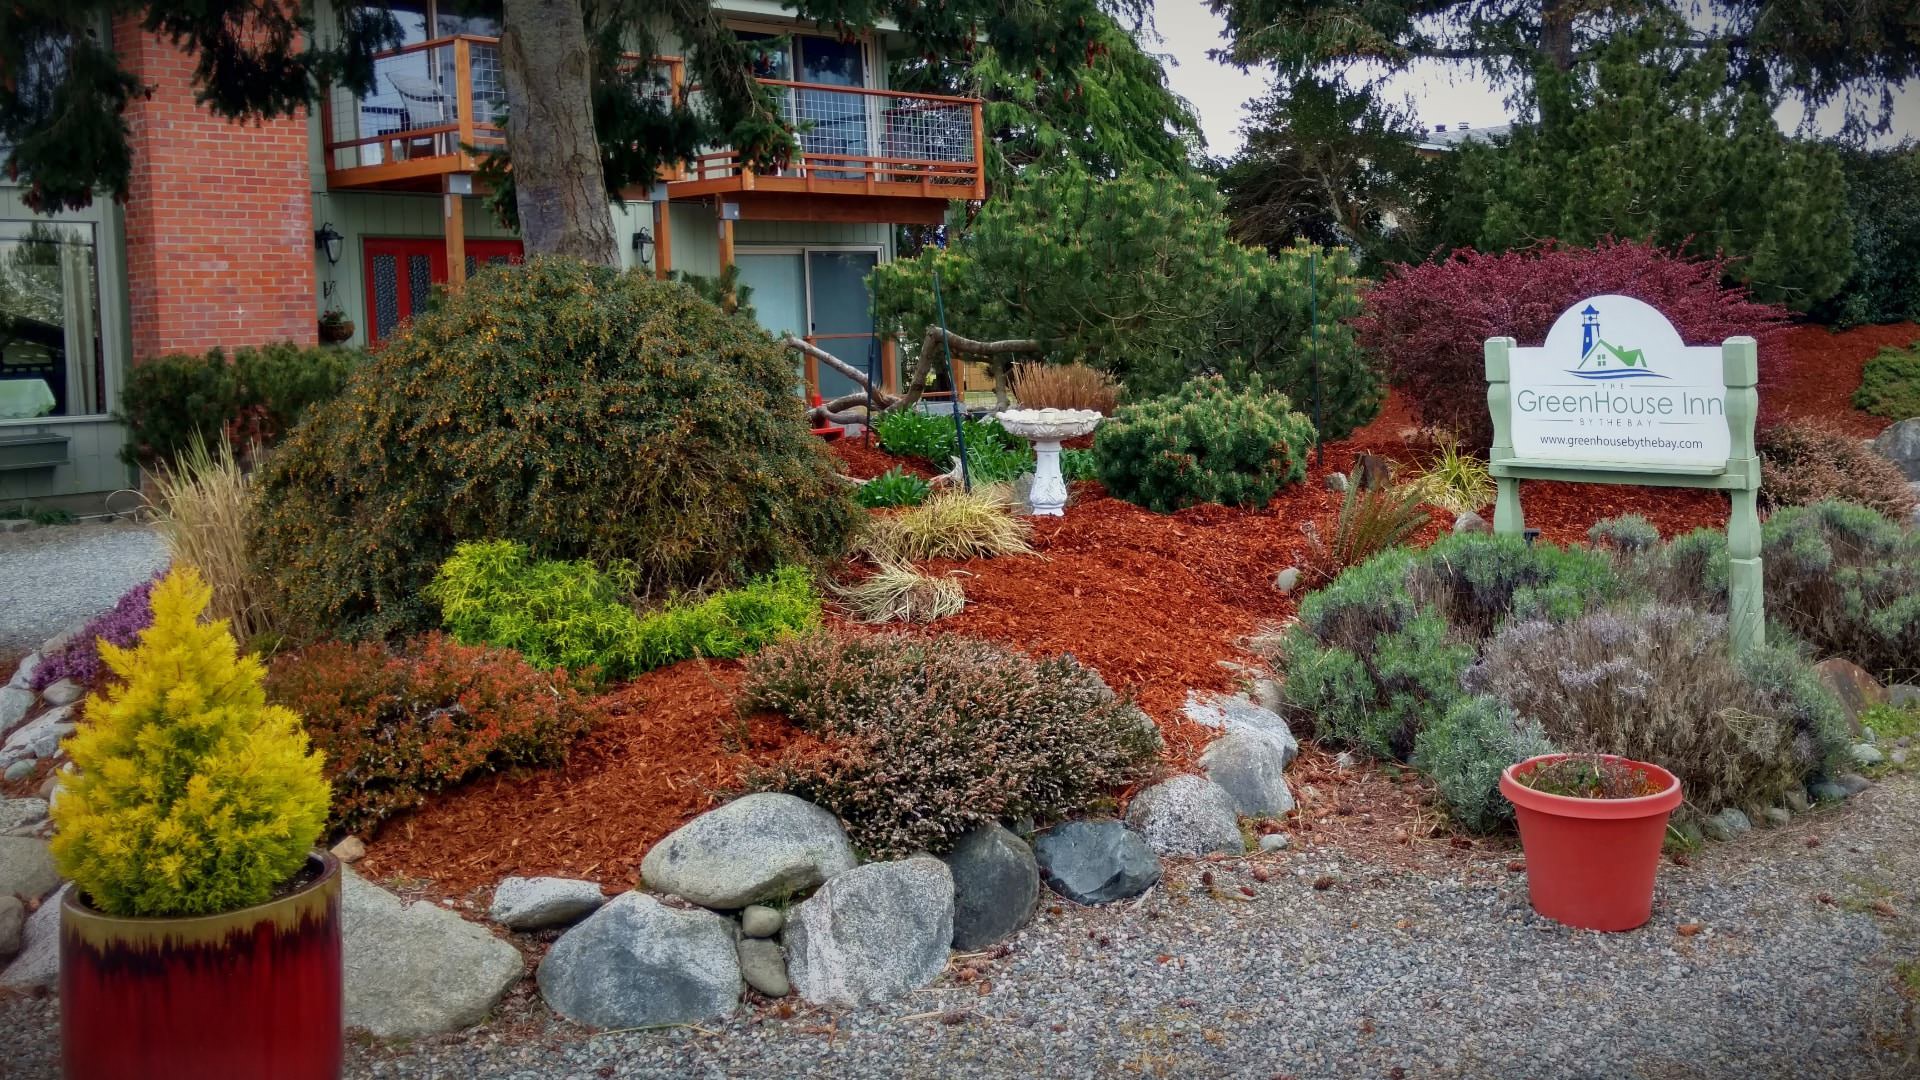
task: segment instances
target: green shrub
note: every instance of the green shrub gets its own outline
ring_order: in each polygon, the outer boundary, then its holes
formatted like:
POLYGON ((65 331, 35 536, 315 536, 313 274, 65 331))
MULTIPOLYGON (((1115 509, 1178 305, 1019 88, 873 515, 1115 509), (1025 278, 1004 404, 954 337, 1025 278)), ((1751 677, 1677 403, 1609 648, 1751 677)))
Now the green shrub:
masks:
POLYGON ((265 682, 269 699, 298 712, 323 759, 333 794, 330 833, 364 832, 391 815, 421 804, 428 796, 479 775, 515 766, 557 765, 565 762, 570 745, 602 718, 598 707, 568 677, 544 673, 510 650, 461 645, 435 633, 392 653, 379 643, 323 643, 275 658, 265 682))
POLYGON ((1035 468, 1035 453, 1032 445, 1021 441, 1019 446, 1009 447, 987 441, 968 444, 968 479, 974 484, 1008 484, 1020 476, 1033 472, 1035 468))
POLYGON ((688 287, 563 259, 535 259, 508 272, 483 274, 427 312, 351 375, 344 394, 312 412, 267 465, 256 551, 296 637, 389 635, 434 623, 421 591, 461 540, 504 539, 525 543, 537 557, 631 564, 638 588, 651 596, 736 582, 784 564, 807 565, 840 555, 858 512, 825 446, 808 432, 791 362, 762 330, 701 300, 688 287))
POLYGON ((828 808, 845 823, 856 847, 871 858, 895 858, 921 851, 944 852, 965 832, 987 822, 1024 817, 1046 820, 1070 814, 1145 774, 1160 748, 1153 722, 1110 690, 1097 673, 1066 656, 1037 660, 995 644, 949 635, 926 637, 896 634, 840 637, 819 634, 778 644, 748 662, 741 708, 776 710, 825 741, 832 750, 750 778, 753 787, 786 791, 828 808))
POLYGON ((1509 708, 1492 697, 1479 695, 1463 698, 1419 732, 1411 762, 1431 777, 1450 817, 1466 829, 1482 833, 1499 831, 1512 823, 1514 809, 1499 789, 1499 777, 1506 767, 1534 756, 1555 752, 1536 722, 1521 719, 1509 708))
POLYGON ((873 431, 882 449, 894 455, 918 459, 944 469, 955 453, 956 439, 952 418, 911 410, 902 410, 881 415, 873 424, 873 431))
POLYGON ((237 350, 230 361, 221 348, 202 354, 170 354, 132 366, 121 396, 119 417, 128 427, 128 441, 121 454, 131 464, 169 466, 199 438, 206 445, 215 445, 223 434, 230 434, 237 443, 272 445, 295 425, 309 408, 338 396, 352 370, 365 356, 355 349, 301 347, 284 342, 237 350))
POLYGON ((1060 463, 1064 479, 1070 482, 1098 480, 1098 467, 1097 460, 1092 450, 1086 449, 1069 448, 1061 451, 1060 463))
POLYGON ((525 545, 509 541, 462 543, 427 589, 427 597, 440 606, 445 626, 457 641, 517 650, 538 667, 598 672, 603 678, 622 679, 690 657, 736 658, 790 634, 817 626, 821 603, 807 570, 789 567, 703 599, 677 602, 643 616, 631 607, 630 590, 639 577, 630 565, 616 564, 604 570, 584 561, 534 560, 525 545))
POLYGON ((1307 456, 1315 438, 1312 426, 1283 394, 1267 390, 1257 376, 1237 391, 1216 375, 1191 380, 1173 394, 1126 406, 1097 430, 1094 449, 1100 480, 1112 495, 1163 514, 1201 503, 1263 507, 1280 487, 1303 479, 1307 456))
POLYGON ((925 501, 932 489, 925 479, 894 466, 878 477, 870 479, 854 491, 855 501, 868 508, 882 508, 915 506, 925 501))
POLYGON ((1808 505, 1832 499, 1863 505, 1894 518, 1904 518, 1913 509, 1915 497, 1899 467, 1861 440, 1809 421, 1789 421, 1761 430, 1756 441, 1762 465, 1761 501, 1769 508, 1808 505))
POLYGON ((1357 472, 1349 476, 1336 521, 1334 535, 1330 541, 1322 539, 1311 522, 1302 525, 1320 568, 1329 575, 1362 562, 1384 550, 1401 544, 1431 520, 1423 506, 1424 494, 1417 485, 1369 488, 1364 486, 1357 472))
POLYGON ((1593 525, 1587 533, 1589 542, 1595 547, 1630 555, 1650 551, 1659 545, 1661 537, 1657 529, 1645 516, 1637 514, 1625 514, 1601 520, 1593 525))
POLYGON ((1868 361, 1864 369, 1861 386, 1853 394, 1853 404, 1859 409, 1895 421, 1920 416, 1920 341, 1903 349, 1886 348, 1868 361))
POLYGON ((1837 147, 1846 181, 1852 226, 1853 269, 1839 292, 1813 309, 1814 321, 1842 326, 1920 320, 1920 292, 1913 283, 1920 280, 1920 148, 1910 142, 1897 148, 1874 150, 1837 147))
POLYGON ((1663 766, 1680 779, 1691 803, 1708 812, 1726 806, 1773 805, 1786 792, 1827 771, 1846 751, 1846 728, 1837 703, 1819 684, 1809 665, 1787 648, 1761 649, 1750 659, 1735 660, 1730 651, 1726 616, 1657 603, 1632 611, 1591 613, 1563 624, 1532 621, 1513 623, 1487 644, 1481 660, 1465 674, 1466 689, 1493 697, 1541 730, 1554 747, 1574 753, 1610 753, 1663 766))

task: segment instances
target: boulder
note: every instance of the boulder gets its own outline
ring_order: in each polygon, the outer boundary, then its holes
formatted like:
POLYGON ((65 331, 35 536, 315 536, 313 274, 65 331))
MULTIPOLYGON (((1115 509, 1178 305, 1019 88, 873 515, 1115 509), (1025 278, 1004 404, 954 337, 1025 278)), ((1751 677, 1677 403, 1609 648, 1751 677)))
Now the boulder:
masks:
POLYGON ((1920 686, 1908 684, 1895 684, 1887 687, 1888 703, 1898 708, 1920 708, 1920 686))
POLYGON ((1774 828, 1783 827, 1791 823, 1791 814, 1786 807, 1776 806, 1766 808, 1763 813, 1763 820, 1767 827, 1774 828))
POLYGON ((1033 847, 1042 876, 1050 888, 1074 902, 1088 905, 1105 903, 1138 895, 1160 879, 1161 865, 1143 839, 1116 819, 1074 820, 1055 827, 1039 837, 1033 847))
POLYGON ((751 938, 770 938, 779 933, 784 924, 784 914, 776 909, 761 905, 751 905, 741 911, 741 928, 744 935, 751 938))
POLYGON ((840 824, 830 812, 790 795, 775 793, 749 794, 692 820, 654 845, 642 860, 641 871, 646 887, 716 909, 739 909, 755 902, 780 899, 815 887, 854 867, 858 861, 840 824))
POLYGON ((0 737, 4 737, 20 725, 24 720, 28 711, 37 701, 36 695, 23 687, 8 686, 0 689, 0 737))
POLYGON ((1349 485, 1349 481, 1346 475, 1337 471, 1326 473, 1324 481, 1329 490, 1341 493, 1347 492, 1349 485))
POLYGON ((58 750, 60 741, 73 732, 76 726, 71 720, 72 706, 63 706, 48 710, 15 730, 0 749, 0 763, 10 764, 18 760, 47 758, 58 750))
POLYGON ((0 896, 0 961, 9 960, 20 952, 22 941, 22 934, 26 917, 24 904, 16 897, 9 895, 0 896))
POLYGON ((737 942, 737 954, 742 977, 748 986, 770 998, 786 997, 791 991, 791 983, 787 973, 783 951, 778 943, 762 938, 746 937, 737 942))
POLYGON ((1029 922, 1040 896, 1040 875, 1032 848, 1015 834, 998 824, 987 824, 966 833, 943 860, 950 870, 954 892, 954 905, 952 947, 962 951, 977 950, 1006 939, 1029 922))
POLYGON ((1246 848, 1238 826, 1235 800, 1222 786, 1201 776, 1181 775, 1144 789, 1131 801, 1126 821, 1141 834, 1151 849, 1161 855, 1199 856, 1215 853, 1241 854, 1246 848))
POLYGON ((1785 793, 1784 800, 1788 809, 1794 813, 1807 813, 1811 807, 1811 801, 1804 790, 1794 789, 1785 793))
POLYGON ((1283 594, 1292 594, 1298 587, 1303 573, 1296 567, 1287 567, 1276 575, 1273 583, 1276 590, 1283 594))
POLYGON ((26 919, 22 929, 19 955, 0 974, 0 990, 26 991, 53 988, 58 981, 60 923, 59 910, 66 891, 71 885, 63 885, 60 891, 49 897, 26 919))
POLYGON ((31 759, 23 759, 8 764, 3 771, 0 771, 0 777, 9 782, 17 782, 25 779, 34 772, 35 764, 31 759))
POLYGON ((502 880, 495 890, 490 909, 490 918, 511 929, 525 930, 572 924, 590 915, 607 901, 599 885, 594 882, 554 877, 509 877, 502 880))
POLYGON ((449 910, 430 902, 407 903, 343 866, 342 923, 346 1026, 361 1028, 378 1037, 410 1037, 455 1031, 481 1022, 523 972, 522 956, 513 946, 449 910))
POLYGON ((1861 743, 1851 746, 1850 751, 1850 756, 1855 765, 1862 767, 1869 767, 1881 764, 1885 759, 1883 753, 1876 747, 1870 743, 1861 743))
POLYGON ((332 846, 331 853, 344 864, 353 864, 366 856, 367 850, 364 841, 353 835, 348 835, 332 846))
POLYGON ((1736 808, 1726 808, 1704 820, 1702 824, 1706 836, 1717 841, 1729 841, 1752 830, 1752 823, 1744 812, 1736 808))
POLYGON ((1812 784, 1808 790, 1814 801, 1825 803, 1838 802, 1849 797, 1851 793, 1848 789, 1830 780, 1826 780, 1812 784))
POLYGON ((19 798, 15 799, 0 799, 0 834, 23 826, 36 824, 45 820, 48 815, 48 804, 43 800, 36 798, 19 798))
POLYGON ((1868 708, 1887 703, 1888 693, 1872 675, 1857 665, 1842 658, 1832 657, 1817 663, 1814 669, 1821 682, 1838 697, 1849 724, 1856 737, 1862 736, 1864 729, 1860 717, 1868 708))
POLYGON ((904 860, 867 864, 831 878, 812 895, 789 911, 784 936, 789 976, 795 989, 811 1004, 847 1006, 869 1004, 905 994, 933 982, 945 968, 954 934, 955 885, 951 873, 943 861, 925 855, 904 860))
POLYGON ((58 887, 61 879, 55 868, 46 839, 25 836, 0 836, 0 895, 16 895, 30 901, 40 899, 58 887))
POLYGON ((696 1022, 732 1012, 742 992, 742 977, 732 920, 706 910, 669 907, 652 895, 629 891, 613 899, 557 940, 540 964, 537 980, 541 996, 555 1011, 579 1023, 602 1028, 637 1028, 696 1022))
POLYGON ((1895 463, 1909 482, 1920 481, 1920 418, 1910 418, 1894 424, 1881 433, 1873 442, 1874 450, 1895 463))
POLYGON ((1859 794, 1871 787, 1871 781, 1856 773, 1846 773, 1838 777, 1836 782, 1850 796, 1859 794))
POLYGON ((1257 704, 1243 696, 1189 691, 1182 711, 1186 718, 1194 722, 1226 733, 1259 735, 1272 741, 1281 749, 1283 757, 1282 766, 1292 761, 1299 751, 1298 743, 1285 720, 1272 710, 1257 704))
POLYGON ((1471 511, 1466 511, 1457 515, 1451 530, 1456 534, 1476 533, 1481 534, 1491 534, 1491 526, 1486 520, 1476 513, 1471 511))
POLYGON ((1269 833, 1261 836, 1259 840, 1259 849, 1263 852, 1270 852, 1288 849, 1291 845, 1291 840, 1289 835, 1285 833, 1269 833))
POLYGON ((32 679, 47 650, 31 653, 21 660, 5 685, 8 688, 28 689, 32 679))
POLYGON ((84 688, 71 679, 63 678, 45 687, 41 692, 42 699, 51 706, 61 706, 73 704, 81 699, 85 693, 84 688))
POLYGON ((1250 731, 1228 733, 1210 743, 1202 753, 1198 762, 1206 777, 1229 794, 1238 813, 1245 816, 1280 816, 1294 809, 1295 801, 1284 775, 1286 764, 1292 759, 1292 751, 1267 735, 1250 731))

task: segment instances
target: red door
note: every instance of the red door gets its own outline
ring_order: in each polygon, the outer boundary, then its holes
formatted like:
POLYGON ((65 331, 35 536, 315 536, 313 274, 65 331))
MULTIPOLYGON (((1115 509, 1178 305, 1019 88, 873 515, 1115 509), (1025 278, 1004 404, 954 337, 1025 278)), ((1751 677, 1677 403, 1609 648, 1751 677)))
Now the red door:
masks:
MULTIPOLYGON (((390 336, 402 322, 428 308, 435 285, 444 285, 448 279, 445 241, 438 238, 369 238, 364 241, 367 328, 369 344, 377 344, 390 336)), ((518 239, 467 239, 466 244, 466 269, 469 277, 483 266, 522 262, 522 245, 518 239)))

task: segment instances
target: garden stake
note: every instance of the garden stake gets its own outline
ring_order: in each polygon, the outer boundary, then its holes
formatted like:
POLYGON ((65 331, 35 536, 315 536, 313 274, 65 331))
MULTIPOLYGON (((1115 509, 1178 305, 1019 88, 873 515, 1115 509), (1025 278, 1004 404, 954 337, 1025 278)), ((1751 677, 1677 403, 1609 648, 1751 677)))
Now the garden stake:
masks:
POLYGON ((879 326, 877 298, 870 297, 870 324, 874 330, 869 341, 869 352, 867 365, 866 408, 866 422, 863 433, 863 444, 869 447, 873 446, 873 424, 877 403, 875 387, 879 381, 878 367, 880 362, 879 326))
POLYGON ((1324 440, 1322 434, 1322 401, 1320 359, 1318 348, 1317 285, 1317 247, 1309 252, 1310 351, 1312 363, 1314 395, 1314 411, 1313 418, 1316 442, 1316 466, 1324 466, 1324 440))
POLYGON ((962 419, 962 393, 960 373, 954 368, 949 335, 945 320, 939 273, 936 268, 932 275, 937 317, 942 333, 942 344, 950 379, 953 398, 953 416, 963 487, 966 492, 971 493, 971 483, 968 456, 962 419))

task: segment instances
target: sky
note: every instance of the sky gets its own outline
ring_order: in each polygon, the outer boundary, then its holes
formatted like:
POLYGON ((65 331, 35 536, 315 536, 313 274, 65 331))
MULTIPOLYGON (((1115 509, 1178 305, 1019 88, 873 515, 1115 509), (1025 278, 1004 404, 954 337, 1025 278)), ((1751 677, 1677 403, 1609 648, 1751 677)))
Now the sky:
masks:
MULTIPOLYGON (((1244 106, 1267 93, 1269 75, 1263 71, 1244 72, 1206 56, 1209 51, 1223 46, 1223 19, 1209 11, 1203 0, 1156 0, 1154 20, 1161 42, 1146 42, 1147 49, 1165 55, 1171 87, 1196 108, 1211 156, 1228 157, 1240 148, 1244 106)), ((1469 65, 1429 62, 1393 77, 1385 86, 1388 97, 1409 103, 1420 123, 1429 127, 1444 124, 1450 128, 1464 122, 1475 128, 1505 123, 1509 118, 1503 94, 1485 85, 1469 65)), ((1870 141, 1886 146, 1920 135, 1920 88, 1909 84, 1896 98, 1893 131, 1870 141)), ((1791 129, 1801 119, 1799 107, 1789 102, 1777 114, 1783 127, 1791 129)), ((1837 129, 1838 116, 1828 115, 1822 129, 1837 129)))

